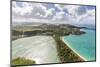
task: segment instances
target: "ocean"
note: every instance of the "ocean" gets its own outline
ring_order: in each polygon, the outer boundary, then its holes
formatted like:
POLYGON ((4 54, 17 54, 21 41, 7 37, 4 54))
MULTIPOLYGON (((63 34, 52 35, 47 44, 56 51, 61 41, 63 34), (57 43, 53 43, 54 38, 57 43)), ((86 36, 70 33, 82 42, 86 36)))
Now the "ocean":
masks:
POLYGON ((95 51, 96 53, 95 49, 96 51, 96 47, 95 34, 95 29, 81 29, 87 33, 80 35, 74 35, 64 36, 64 41, 69 44, 70 47, 74 49, 77 53, 83 57, 88 61, 93 61, 97 59, 95 59, 96 57, 95 53, 96 55, 95 51))

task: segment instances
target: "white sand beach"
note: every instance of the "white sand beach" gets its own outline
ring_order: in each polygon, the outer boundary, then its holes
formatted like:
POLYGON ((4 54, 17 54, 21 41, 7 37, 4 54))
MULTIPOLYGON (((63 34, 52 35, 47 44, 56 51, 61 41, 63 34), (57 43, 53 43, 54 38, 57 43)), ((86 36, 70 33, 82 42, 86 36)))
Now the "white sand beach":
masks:
POLYGON ((35 60, 36 64, 52 63, 59 63, 60 62, 57 54, 56 43, 54 39, 50 36, 31 36, 33 37, 28 37, 19 39, 12 41, 12 59, 19 57, 24 57, 28 59, 35 60))
POLYGON ((63 37, 61 37, 61 39, 68 47, 80 57, 85 61, 88 61, 76 51, 70 46, 68 42, 66 43, 63 37))

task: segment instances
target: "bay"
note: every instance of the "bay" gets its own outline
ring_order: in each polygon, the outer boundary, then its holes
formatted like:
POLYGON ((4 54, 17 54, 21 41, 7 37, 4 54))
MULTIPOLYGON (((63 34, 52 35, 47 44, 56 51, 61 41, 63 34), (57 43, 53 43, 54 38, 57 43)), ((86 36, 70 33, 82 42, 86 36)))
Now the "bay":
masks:
POLYGON ((95 54, 96 50, 95 52, 96 48, 95 39, 95 30, 81 29, 86 32, 86 34, 78 35, 74 35, 64 36, 64 41, 70 45, 68 46, 74 49, 74 50, 88 61, 96 60, 95 59, 96 54, 95 56, 96 52, 95 54))

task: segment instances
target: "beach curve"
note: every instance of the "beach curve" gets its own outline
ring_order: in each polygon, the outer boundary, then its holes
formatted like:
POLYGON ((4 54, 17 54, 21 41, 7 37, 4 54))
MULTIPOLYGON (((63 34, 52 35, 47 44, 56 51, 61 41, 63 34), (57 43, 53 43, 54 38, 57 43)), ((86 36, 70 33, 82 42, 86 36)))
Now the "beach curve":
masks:
POLYGON ((76 50, 71 47, 68 42, 66 43, 64 39, 64 37, 60 37, 60 38, 70 49, 80 57, 85 61, 87 61, 87 59, 79 54, 76 50))

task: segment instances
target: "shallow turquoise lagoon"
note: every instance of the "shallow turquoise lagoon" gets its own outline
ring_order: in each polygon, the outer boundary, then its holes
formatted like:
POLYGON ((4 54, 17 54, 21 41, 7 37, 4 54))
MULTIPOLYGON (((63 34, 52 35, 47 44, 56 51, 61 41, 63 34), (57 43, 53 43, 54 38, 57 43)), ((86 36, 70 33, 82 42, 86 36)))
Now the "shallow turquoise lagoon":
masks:
POLYGON ((70 47, 74 49, 74 50, 88 61, 96 60, 95 59, 95 51, 96 47, 95 40, 95 30, 82 29, 86 32, 86 34, 78 35, 74 35, 64 36, 64 41, 69 44, 70 47))

